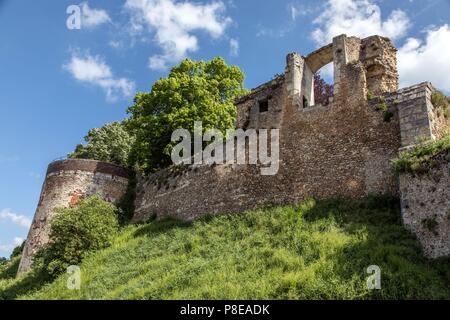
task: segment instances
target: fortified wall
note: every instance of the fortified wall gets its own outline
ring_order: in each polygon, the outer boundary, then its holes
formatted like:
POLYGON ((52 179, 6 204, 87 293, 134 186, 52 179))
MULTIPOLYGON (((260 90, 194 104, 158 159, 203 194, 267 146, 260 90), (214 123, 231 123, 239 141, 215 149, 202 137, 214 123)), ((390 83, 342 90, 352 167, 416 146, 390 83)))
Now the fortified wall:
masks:
MULTIPOLYGON (((430 83, 423 83, 399 90, 396 55, 397 51, 389 39, 377 35, 362 39, 342 35, 333 39, 332 43, 304 57, 296 53, 287 54, 285 73, 254 89, 249 95, 239 98, 236 102, 238 114, 237 127, 243 129, 280 129, 280 160, 278 174, 271 176, 260 175, 260 164, 252 165, 222 164, 206 166, 171 167, 140 181, 137 191, 135 221, 141 221, 153 217, 173 216, 181 219, 190 220, 206 214, 234 213, 267 205, 294 203, 310 197, 322 198, 339 197, 361 197, 371 194, 391 193, 416 204, 427 203, 426 208, 430 211, 402 205, 405 226, 415 233, 422 244, 426 255, 432 258, 450 254, 449 225, 443 222, 443 211, 450 209, 445 191, 419 201, 424 195, 416 191, 429 186, 419 178, 405 177, 398 178, 392 170, 391 161, 400 152, 408 149, 425 139, 434 139, 450 133, 449 122, 432 106, 431 95, 435 90, 430 83), (314 102, 314 73, 329 63, 334 63, 334 95, 326 106, 314 102), (439 236, 430 237, 417 227, 417 220, 409 217, 417 211, 425 220, 434 213, 436 197, 440 199, 436 208, 439 216, 439 236)), ((449 189, 448 166, 443 165, 440 170, 444 176, 439 187, 449 189)))
POLYGON ((261 176, 259 165, 235 165, 193 166, 181 169, 174 167, 170 168, 140 182, 137 194, 135 221, 144 220, 152 216, 175 216, 182 219, 193 219, 203 214, 232 213, 271 204, 283 204, 297 202, 309 197, 325 198, 334 197, 362 197, 368 194, 398 193, 398 182, 391 170, 390 160, 396 156, 400 147, 408 142, 402 141, 398 109, 392 106, 392 119, 386 121, 377 105, 368 105, 368 92, 375 96, 398 92, 398 79, 396 67, 396 49, 388 39, 377 36, 361 39, 343 35, 335 38, 332 43, 304 57, 294 52, 287 56, 284 74, 255 89, 248 95, 237 100, 238 118, 237 127, 245 129, 269 129, 276 128, 280 130, 280 160, 278 174, 271 176, 261 176), (314 73, 330 62, 334 65, 334 96, 327 106, 314 104, 314 73))
POLYGON ((414 173, 405 173, 400 176, 401 204, 403 220, 405 225, 416 235, 422 246, 425 256, 432 258, 437 258, 443 256, 450 256, 450 149, 437 155, 429 161, 427 166, 422 168, 414 173))
MULTIPOLYGON (((173 166, 145 178, 140 178, 137 184, 134 221, 144 221, 150 218, 174 217, 189 220, 208 214, 236 213, 262 206, 295 203, 307 198, 354 197, 388 193, 400 196, 402 200, 402 213, 405 226, 417 235, 427 256, 433 258, 450 254, 450 199, 449 154, 436 158, 437 165, 421 175, 402 175, 399 179, 392 170, 391 161, 400 151, 409 149, 424 139, 434 139, 450 133, 450 124, 432 104, 431 95, 435 90, 429 82, 398 90, 396 50, 388 38, 373 36, 363 39, 342 35, 333 39, 332 43, 306 56, 293 53, 287 55, 285 73, 256 88, 248 95, 236 100, 238 114, 237 127, 243 129, 279 129, 279 171, 274 175, 261 175, 261 163, 250 165, 226 164, 173 166), (334 65, 334 95, 325 106, 314 102, 314 73, 329 63, 334 65)), ((34 220, 28 236, 19 269, 19 274, 30 269, 33 256, 39 248, 48 243, 49 221, 57 208, 75 205, 80 198, 100 192, 106 200, 114 202, 120 199, 127 190, 129 171, 117 166, 89 160, 65 160, 50 164, 34 220)))
POLYGON ((38 250, 49 242, 50 222, 51 218, 57 213, 56 209, 70 207, 76 205, 80 199, 99 193, 105 201, 115 202, 121 199, 127 191, 129 175, 128 171, 116 165, 90 160, 74 159, 53 162, 49 165, 37 208, 25 245, 18 271, 18 275, 27 271, 31 268, 34 256, 38 250))

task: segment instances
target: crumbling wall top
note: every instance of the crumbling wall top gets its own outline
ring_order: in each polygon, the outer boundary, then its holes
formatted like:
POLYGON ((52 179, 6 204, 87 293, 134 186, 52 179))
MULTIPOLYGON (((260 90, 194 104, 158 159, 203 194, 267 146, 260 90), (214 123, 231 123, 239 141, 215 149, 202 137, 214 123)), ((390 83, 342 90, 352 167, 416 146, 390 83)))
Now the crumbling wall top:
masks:
POLYGON ((52 162, 48 167, 47 175, 63 171, 75 171, 98 172, 108 174, 125 178, 130 178, 130 171, 120 166, 110 163, 103 162, 94 160, 84 159, 66 159, 52 162))
POLYGON ((333 60, 333 44, 331 43, 319 49, 314 51, 307 56, 306 56, 305 60, 311 69, 311 71, 315 73, 316 72, 322 67, 332 62, 333 60))
POLYGON ((284 75, 276 75, 273 79, 253 89, 252 89, 250 93, 244 96, 239 97, 235 100, 235 104, 241 104, 248 100, 254 99, 255 97, 259 95, 260 92, 265 90, 269 88, 274 89, 279 87, 284 83, 285 77, 284 75))

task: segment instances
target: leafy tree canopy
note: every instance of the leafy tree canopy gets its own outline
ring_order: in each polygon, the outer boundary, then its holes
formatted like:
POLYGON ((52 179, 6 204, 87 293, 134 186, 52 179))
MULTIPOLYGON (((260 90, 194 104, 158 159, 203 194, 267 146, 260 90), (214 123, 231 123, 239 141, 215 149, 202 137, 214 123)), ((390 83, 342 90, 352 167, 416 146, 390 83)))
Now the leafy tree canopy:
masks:
POLYGON ((113 163, 123 166, 128 167, 130 166, 129 157, 132 146, 134 142, 134 138, 126 129, 124 122, 111 122, 100 128, 95 128, 90 130, 85 138, 86 145, 79 144, 73 153, 69 154, 69 158, 82 159, 90 159, 113 163))
POLYGON ((318 72, 314 74, 314 86, 315 104, 320 104, 324 106, 328 105, 330 101, 330 98, 333 97, 334 91, 334 86, 329 84, 321 77, 320 72, 318 72))
POLYGON ((187 129, 193 132, 193 121, 203 121, 203 130, 215 128, 225 133, 226 129, 233 128, 236 118, 236 109, 234 105, 235 98, 247 93, 243 86, 244 74, 237 66, 228 66, 222 58, 218 57, 206 62, 186 59, 172 69, 167 78, 162 78, 155 83, 150 92, 142 92, 137 94, 134 100, 135 104, 127 110, 132 115, 127 127, 136 135, 136 141, 133 150, 133 160, 141 170, 148 173, 167 166, 171 164, 170 155, 173 145, 171 138, 172 132, 177 129, 187 129))

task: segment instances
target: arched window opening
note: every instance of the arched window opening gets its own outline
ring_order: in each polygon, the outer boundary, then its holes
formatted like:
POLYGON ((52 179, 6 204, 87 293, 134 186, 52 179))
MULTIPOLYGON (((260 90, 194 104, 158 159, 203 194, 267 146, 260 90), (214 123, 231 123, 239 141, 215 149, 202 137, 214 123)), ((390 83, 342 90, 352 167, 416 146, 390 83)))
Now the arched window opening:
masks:
POLYGON ((333 63, 330 63, 318 70, 314 75, 314 93, 315 105, 319 105, 326 106, 331 102, 334 93, 333 76, 333 63))

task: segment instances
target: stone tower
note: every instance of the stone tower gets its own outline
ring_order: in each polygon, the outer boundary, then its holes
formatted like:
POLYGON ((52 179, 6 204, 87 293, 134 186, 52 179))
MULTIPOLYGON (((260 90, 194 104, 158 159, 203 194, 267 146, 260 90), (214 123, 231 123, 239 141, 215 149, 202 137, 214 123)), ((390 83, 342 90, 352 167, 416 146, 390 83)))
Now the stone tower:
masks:
POLYGON ((55 215, 55 209, 60 208, 65 208, 76 205, 80 199, 99 193, 104 199, 111 202, 115 202, 121 199, 127 191, 130 173, 125 169, 116 165, 91 160, 73 159, 53 162, 49 165, 32 225, 27 238, 18 270, 18 274, 29 271, 32 265, 33 257, 37 251, 49 242, 50 222, 51 218, 55 215))

